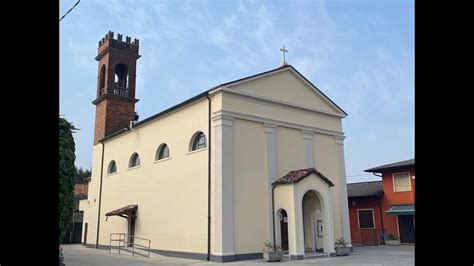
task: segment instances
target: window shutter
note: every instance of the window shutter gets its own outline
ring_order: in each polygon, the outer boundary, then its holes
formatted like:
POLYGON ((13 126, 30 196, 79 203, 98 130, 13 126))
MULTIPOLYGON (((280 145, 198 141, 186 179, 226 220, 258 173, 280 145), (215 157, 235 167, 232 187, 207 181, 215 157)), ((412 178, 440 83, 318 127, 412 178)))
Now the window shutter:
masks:
POLYGON ((398 173, 393 175, 394 181, 394 191, 398 192, 401 191, 410 191, 410 178, 409 173, 398 173))

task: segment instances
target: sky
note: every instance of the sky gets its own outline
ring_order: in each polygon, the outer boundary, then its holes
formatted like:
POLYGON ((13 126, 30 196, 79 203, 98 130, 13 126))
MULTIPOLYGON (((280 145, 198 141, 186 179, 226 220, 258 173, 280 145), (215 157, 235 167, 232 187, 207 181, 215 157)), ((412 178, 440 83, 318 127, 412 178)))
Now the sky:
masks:
MULTIPOLYGON (((136 98, 140 99, 135 108, 141 120, 171 107, 216 85, 273 69, 279 66, 282 60, 280 49, 284 44, 288 52, 285 59, 347 113, 348 117, 343 120, 345 162, 347 183, 381 180, 363 170, 377 166, 414 158, 414 1, 400 0, 335 0, 331 1, 281 0, 265 1, 195 0, 191 1, 117 0, 82 0, 60 23, 60 115, 80 129, 74 135, 76 146, 76 166, 91 169, 95 111, 95 106, 91 103, 96 97, 98 63, 95 59, 98 42, 109 31, 140 39, 140 58, 137 64, 136 98)), ((61 0, 58 19, 78 1, 74 0, 61 0)))

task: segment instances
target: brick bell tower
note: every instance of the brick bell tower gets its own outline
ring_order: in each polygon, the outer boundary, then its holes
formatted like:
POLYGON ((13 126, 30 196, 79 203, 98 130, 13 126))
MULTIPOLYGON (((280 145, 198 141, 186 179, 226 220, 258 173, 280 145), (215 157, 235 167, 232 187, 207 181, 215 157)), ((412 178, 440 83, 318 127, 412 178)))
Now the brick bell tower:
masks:
POLYGON ((114 33, 109 31, 106 36, 99 41, 98 46, 98 54, 95 59, 99 62, 98 69, 97 98, 92 102, 96 107, 95 129, 94 136, 94 145, 98 144, 100 140, 106 136, 130 125, 130 121, 134 120, 135 110, 135 103, 139 101, 135 97, 136 64, 137 60, 141 56, 138 54, 139 48, 139 40, 135 39, 131 43, 131 37, 126 37, 125 41, 122 40, 122 35, 118 34, 117 39, 114 39, 114 33))

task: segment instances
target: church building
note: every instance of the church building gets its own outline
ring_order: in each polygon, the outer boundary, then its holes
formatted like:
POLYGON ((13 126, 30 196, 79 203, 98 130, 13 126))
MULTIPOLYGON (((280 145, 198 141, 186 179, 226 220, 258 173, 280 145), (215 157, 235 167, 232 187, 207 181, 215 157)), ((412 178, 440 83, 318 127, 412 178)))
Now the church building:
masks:
POLYGON ((343 110, 285 60, 277 68, 216 86, 170 108, 140 121, 135 113, 136 95, 136 65, 139 58, 139 40, 109 33, 98 42, 98 66, 97 97, 93 102, 96 108, 92 169, 88 198, 80 202, 80 209, 84 211, 82 242, 88 247, 109 249, 113 234, 123 233, 131 243, 144 239, 149 240, 151 252, 164 255, 223 262, 261 258, 266 242, 280 245, 290 259, 297 260, 318 256, 335 256, 335 240, 341 237, 351 246, 344 153, 344 134, 341 120, 347 116, 343 110))

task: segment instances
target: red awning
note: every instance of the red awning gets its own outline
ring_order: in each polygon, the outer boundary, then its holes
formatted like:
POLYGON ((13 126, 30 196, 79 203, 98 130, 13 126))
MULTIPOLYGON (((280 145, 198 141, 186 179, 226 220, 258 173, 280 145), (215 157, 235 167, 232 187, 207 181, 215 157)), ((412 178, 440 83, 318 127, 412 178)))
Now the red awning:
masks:
POLYGON ((136 205, 128 205, 124 207, 111 211, 105 214, 105 216, 115 216, 113 215, 119 216, 124 218, 128 218, 125 216, 135 216, 135 213, 138 207, 138 205, 134 204, 136 205))

